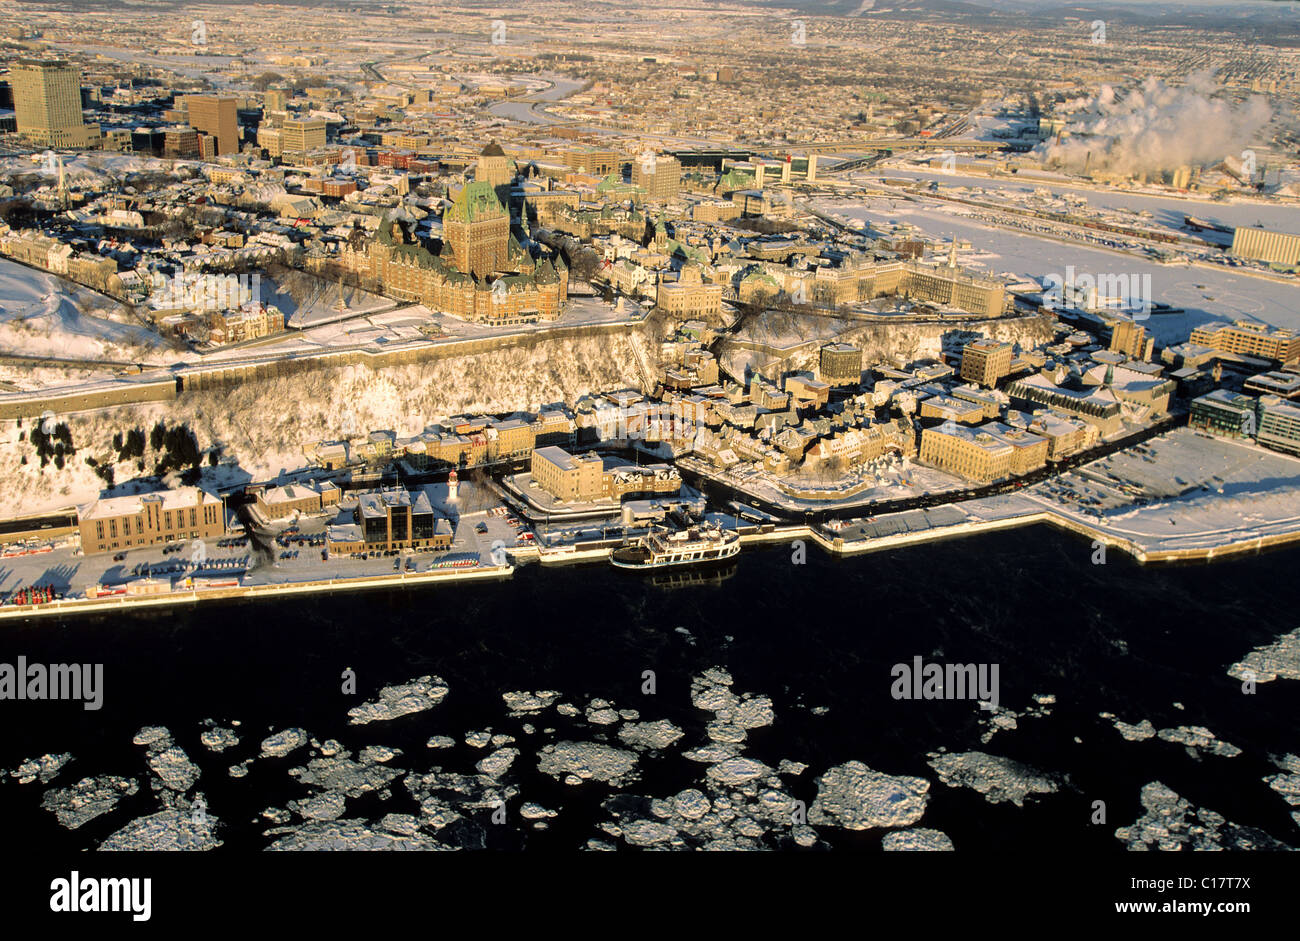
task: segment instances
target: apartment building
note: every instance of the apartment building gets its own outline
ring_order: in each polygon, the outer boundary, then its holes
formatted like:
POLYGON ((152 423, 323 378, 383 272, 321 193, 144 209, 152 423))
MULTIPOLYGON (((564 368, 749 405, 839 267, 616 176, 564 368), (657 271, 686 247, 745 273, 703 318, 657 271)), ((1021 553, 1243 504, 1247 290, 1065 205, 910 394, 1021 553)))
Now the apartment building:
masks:
POLYGON ((1147 361, 1151 359, 1154 347, 1154 338, 1148 336, 1144 327, 1130 320, 1121 320, 1114 323, 1108 348, 1111 352, 1120 352, 1133 359, 1147 361))
POLYGON ((1010 373, 1013 353, 1013 344, 987 339, 983 339, 969 343, 962 349, 961 374, 962 379, 973 382, 985 387, 994 387, 999 380, 1010 373))
POLYGON ((862 349, 854 344, 841 342, 826 344, 820 348, 818 376, 823 381, 833 386, 856 386, 861 383, 862 365, 862 349))

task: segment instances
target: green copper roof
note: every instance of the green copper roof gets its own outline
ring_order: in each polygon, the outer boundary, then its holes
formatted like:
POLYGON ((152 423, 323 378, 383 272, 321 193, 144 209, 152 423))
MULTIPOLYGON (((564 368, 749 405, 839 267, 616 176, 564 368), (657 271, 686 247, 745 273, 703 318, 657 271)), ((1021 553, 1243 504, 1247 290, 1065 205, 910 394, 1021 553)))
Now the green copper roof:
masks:
POLYGON ((467 184, 457 196, 452 206, 446 211, 443 221, 472 222, 496 218, 506 215, 506 211, 498 198, 492 185, 484 181, 474 181, 467 184))

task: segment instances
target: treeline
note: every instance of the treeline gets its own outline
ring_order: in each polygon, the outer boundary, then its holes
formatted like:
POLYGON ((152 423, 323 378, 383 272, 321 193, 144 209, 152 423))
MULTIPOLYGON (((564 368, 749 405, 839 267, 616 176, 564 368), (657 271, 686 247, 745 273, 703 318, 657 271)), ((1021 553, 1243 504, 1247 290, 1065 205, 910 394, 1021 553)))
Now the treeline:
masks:
MULTIPOLYGON (((148 467, 148 455, 153 457, 152 475, 158 478, 179 470, 182 482, 188 485, 197 483, 200 477, 204 454, 194 433, 186 424, 168 426, 160 419, 147 434, 143 428, 138 427, 113 434, 110 457, 101 461, 89 456, 85 461, 110 488, 115 484, 115 465, 135 461, 136 471, 145 472, 148 467)), ((218 464, 221 449, 214 447, 207 452, 209 467, 218 464)))

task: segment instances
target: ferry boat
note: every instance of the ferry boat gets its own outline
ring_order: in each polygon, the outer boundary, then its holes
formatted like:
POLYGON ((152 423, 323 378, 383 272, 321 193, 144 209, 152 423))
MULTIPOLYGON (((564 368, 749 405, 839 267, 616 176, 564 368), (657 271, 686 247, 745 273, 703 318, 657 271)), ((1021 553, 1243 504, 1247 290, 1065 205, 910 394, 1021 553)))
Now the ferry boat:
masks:
POLYGON ((614 549, 610 558, 613 566, 630 569, 657 569, 681 565, 695 565, 715 562, 735 556, 740 551, 739 533, 728 531, 712 523, 700 522, 679 530, 671 531, 653 529, 633 543, 614 549))

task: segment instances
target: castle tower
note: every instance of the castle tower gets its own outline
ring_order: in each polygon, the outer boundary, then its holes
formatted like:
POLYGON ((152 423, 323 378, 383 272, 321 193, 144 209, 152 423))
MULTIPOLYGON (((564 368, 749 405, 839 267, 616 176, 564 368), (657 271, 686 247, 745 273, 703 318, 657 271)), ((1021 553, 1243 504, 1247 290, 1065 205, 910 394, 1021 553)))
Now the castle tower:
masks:
POLYGON ((452 206, 445 211, 443 221, 444 239, 453 252, 458 270, 482 279, 505 268, 508 262, 508 249, 510 229, 510 218, 490 183, 482 180, 475 180, 465 186, 457 196, 452 206))
POLYGON ((501 147, 494 141, 484 147, 475 165, 474 177, 475 181, 482 181, 494 187, 509 184, 511 180, 508 158, 501 147))
POLYGON ((509 207, 511 198, 510 194, 514 181, 514 174, 510 167, 510 160, 501 147, 494 141, 485 146, 474 167, 474 181, 485 183, 492 187, 503 206, 509 207))

